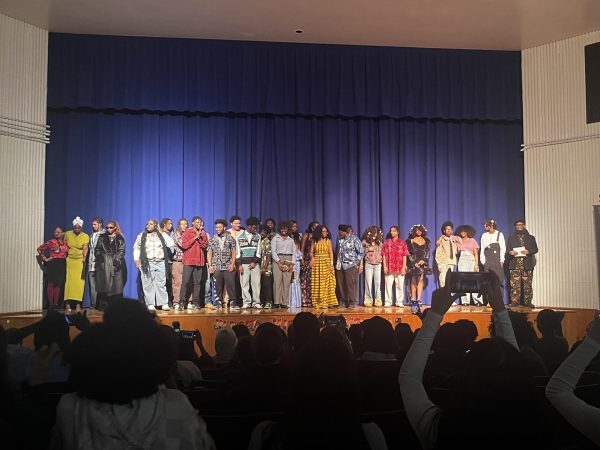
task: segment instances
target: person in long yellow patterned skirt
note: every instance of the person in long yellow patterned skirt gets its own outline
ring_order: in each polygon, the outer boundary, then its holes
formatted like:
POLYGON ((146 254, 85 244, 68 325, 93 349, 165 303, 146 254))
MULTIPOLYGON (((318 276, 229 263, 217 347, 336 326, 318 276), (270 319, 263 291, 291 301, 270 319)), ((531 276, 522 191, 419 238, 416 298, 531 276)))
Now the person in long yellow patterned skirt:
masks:
POLYGON ((333 306, 337 306, 338 302, 335 294, 336 284, 333 261, 333 250, 331 240, 331 236, 328 230, 325 226, 319 226, 315 228, 311 241, 311 294, 313 307, 323 309, 333 306))
POLYGON ((75 306, 77 310, 80 310, 83 299, 85 284, 84 264, 86 259, 89 248, 89 235, 82 231, 83 221, 78 215, 73 221, 73 229, 65 232, 65 240, 69 248, 68 254, 66 260, 66 278, 64 294, 65 306, 65 311, 70 311, 72 306, 75 306))

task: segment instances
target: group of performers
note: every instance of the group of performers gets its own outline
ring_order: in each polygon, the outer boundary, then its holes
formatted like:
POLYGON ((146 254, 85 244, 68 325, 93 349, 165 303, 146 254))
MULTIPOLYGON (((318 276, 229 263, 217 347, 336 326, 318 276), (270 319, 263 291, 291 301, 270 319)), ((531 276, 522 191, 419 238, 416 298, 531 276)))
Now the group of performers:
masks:
MULTIPOLYGON (((338 307, 356 308, 359 274, 364 273, 364 307, 405 306, 405 289, 409 292, 412 305, 420 305, 427 277, 434 272, 429 263, 432 248, 427 228, 420 224, 412 226, 406 240, 401 239, 399 226, 391 226, 385 237, 382 228, 370 225, 359 239, 351 225, 340 224, 335 242, 327 226, 313 220, 302 234, 295 220, 276 222, 268 218, 263 224, 258 217, 247 217, 244 228, 240 217, 232 216, 228 222, 221 218, 214 222, 215 232, 212 236, 206 231, 201 217, 195 215, 190 223, 182 217, 175 228, 171 219, 166 218, 159 222, 149 218, 144 229, 135 239, 133 257, 140 274, 144 300, 149 310, 194 310, 206 307, 230 309, 308 307, 323 309, 338 307), (382 274, 385 287, 381 288, 382 274)), ((80 309, 87 279, 92 306, 101 309, 122 296, 127 277, 125 240, 118 223, 112 220, 105 227, 101 218, 93 218, 91 236, 83 231, 83 219, 75 217, 72 230, 56 227, 53 238, 38 247, 37 259, 46 272, 47 294, 50 307, 57 307, 63 285, 65 310, 80 309)), ((447 271, 477 272, 483 270, 495 272, 502 282, 506 266, 510 275, 510 305, 533 307, 532 277, 537 249, 535 238, 527 232, 525 222, 518 219, 507 244, 494 219, 486 219, 479 245, 474 238, 476 231, 472 226, 462 225, 457 228, 449 221, 442 224, 440 237, 435 241, 435 259, 439 276, 439 285, 443 286, 447 271)), ((467 295, 458 301, 479 304, 482 300, 476 295, 467 295)))

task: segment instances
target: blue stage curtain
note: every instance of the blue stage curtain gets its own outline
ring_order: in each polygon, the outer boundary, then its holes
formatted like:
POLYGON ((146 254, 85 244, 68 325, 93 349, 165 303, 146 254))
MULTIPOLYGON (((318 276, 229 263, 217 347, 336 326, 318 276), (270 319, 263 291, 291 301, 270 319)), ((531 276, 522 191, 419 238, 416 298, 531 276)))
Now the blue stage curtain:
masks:
POLYGON ((47 150, 46 187, 46 231, 49 236, 55 225, 67 224, 78 214, 86 220, 85 229, 89 230, 91 217, 119 220, 127 241, 127 262, 132 275, 125 291, 126 296, 137 297, 132 256, 133 242, 148 218, 171 217, 174 222, 181 217, 202 216, 212 233, 212 220, 237 214, 245 218, 250 215, 298 220, 303 229, 313 218, 322 221, 336 234, 338 223, 351 223, 359 235, 369 225, 399 225, 404 239, 412 223, 426 224, 434 241, 444 220, 471 224, 481 231, 485 216, 494 216, 503 231, 508 232, 516 218, 524 215, 522 155, 519 151, 523 129, 519 122, 408 120, 385 118, 310 118, 267 116, 133 113, 49 110, 48 118, 52 131, 52 141, 47 150))
POLYGON ((54 108, 80 108, 221 113, 269 114, 284 115, 490 120, 518 120, 522 118, 520 52, 511 52, 270 43, 129 37, 89 36, 51 33, 49 43, 48 106, 54 108))
MULTIPOLYGON (((485 216, 494 216, 506 232, 524 210, 523 184, 520 52, 505 52, 317 45, 51 34, 49 43, 48 106, 53 139, 47 150, 46 231, 49 236, 55 224, 68 224, 78 214, 89 222, 96 215, 121 222, 128 244, 127 261, 133 270, 131 246, 148 218, 203 216, 210 230, 214 219, 235 214, 298 220, 302 228, 315 217, 336 231, 338 223, 351 223, 359 234, 367 225, 400 225, 404 238, 413 223, 424 223, 434 240, 442 222, 469 223, 480 229, 485 216)), ((124 294, 136 296, 135 284, 130 281, 124 294)))

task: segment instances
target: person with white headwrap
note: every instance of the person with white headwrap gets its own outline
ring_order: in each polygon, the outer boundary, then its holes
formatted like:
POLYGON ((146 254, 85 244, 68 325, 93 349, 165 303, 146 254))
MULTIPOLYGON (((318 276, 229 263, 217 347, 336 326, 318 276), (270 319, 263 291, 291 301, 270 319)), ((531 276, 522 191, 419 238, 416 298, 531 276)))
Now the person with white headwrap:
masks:
POLYGON ((89 247, 90 238, 82 229, 84 222, 78 215, 73 221, 73 229, 65 232, 65 241, 69 247, 69 251, 66 260, 66 278, 64 294, 65 306, 65 310, 69 312, 73 306, 78 310, 81 309, 85 286, 85 263, 89 247))

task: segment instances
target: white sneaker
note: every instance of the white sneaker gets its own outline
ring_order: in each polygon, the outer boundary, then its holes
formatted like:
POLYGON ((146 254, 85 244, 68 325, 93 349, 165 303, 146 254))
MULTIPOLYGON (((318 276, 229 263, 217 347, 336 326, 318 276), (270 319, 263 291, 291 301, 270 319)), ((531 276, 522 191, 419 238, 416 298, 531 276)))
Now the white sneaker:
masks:
POLYGON ((168 305, 164 305, 161 307, 161 311, 170 311, 170 307, 168 305))
POLYGON ((249 304, 244 304, 242 307, 242 309, 251 309, 251 305, 249 304))
POLYGON ((189 302, 186 308, 188 310, 194 310, 195 308, 193 304, 194 303, 189 302))
POLYGON ((156 311, 156 309, 154 305, 147 305, 148 312, 149 311, 156 311))
POLYGON ((255 304, 252 307, 255 309, 261 309, 264 307, 259 303, 255 304))

